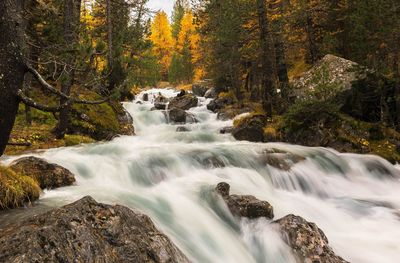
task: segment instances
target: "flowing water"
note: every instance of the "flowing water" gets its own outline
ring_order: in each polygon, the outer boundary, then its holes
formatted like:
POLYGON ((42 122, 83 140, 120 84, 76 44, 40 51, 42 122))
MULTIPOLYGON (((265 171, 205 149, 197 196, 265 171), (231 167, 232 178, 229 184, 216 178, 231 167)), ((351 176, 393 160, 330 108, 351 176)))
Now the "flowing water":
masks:
MULTIPOLYGON (((36 207, 53 207, 72 202, 86 195, 91 195, 98 201, 112 204, 116 203, 123 204, 148 214, 162 231, 166 233, 193 262, 294 262, 293 257, 281 238, 275 226, 266 219, 234 221, 222 202, 211 192, 218 182, 225 181, 231 185, 231 192, 237 194, 251 194, 262 200, 267 200, 273 205, 276 219, 291 213, 316 223, 326 234, 335 252, 347 260, 362 263, 400 262, 400 169, 377 157, 364 155, 342 154, 323 148, 310 148, 280 143, 252 143, 235 141, 232 136, 219 134, 220 128, 231 125, 233 121, 218 121, 215 114, 206 110, 207 99, 199 98, 199 107, 189 110, 199 122, 185 125, 190 132, 176 132, 176 125, 168 124, 166 116, 160 111, 151 111, 151 101, 158 92, 168 97, 176 96, 175 90, 148 90, 150 102, 136 103, 125 103, 125 108, 133 117, 137 136, 125 136, 117 138, 110 142, 49 150, 35 154, 70 169, 76 176, 77 185, 44 192, 36 207), (266 150, 286 161, 286 169, 279 169, 265 163, 266 150)), ((14 158, 4 158, 3 162, 11 162, 14 158)))

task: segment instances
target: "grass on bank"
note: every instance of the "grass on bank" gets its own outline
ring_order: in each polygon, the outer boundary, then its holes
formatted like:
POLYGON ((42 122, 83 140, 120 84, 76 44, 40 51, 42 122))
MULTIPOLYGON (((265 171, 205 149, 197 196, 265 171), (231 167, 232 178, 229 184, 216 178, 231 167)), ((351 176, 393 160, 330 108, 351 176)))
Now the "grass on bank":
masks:
POLYGON ((33 179, 27 176, 22 175, 16 173, 9 168, 0 166, 0 210, 12 208, 19 207, 23 205, 27 202, 29 203, 39 198, 41 190, 37 182, 33 179))

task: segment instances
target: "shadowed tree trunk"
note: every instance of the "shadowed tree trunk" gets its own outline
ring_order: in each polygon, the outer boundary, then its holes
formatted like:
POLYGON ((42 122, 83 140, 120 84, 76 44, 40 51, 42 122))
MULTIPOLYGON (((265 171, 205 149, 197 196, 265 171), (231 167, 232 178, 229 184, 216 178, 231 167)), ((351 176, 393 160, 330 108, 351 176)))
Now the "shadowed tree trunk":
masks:
POLYGON ((261 57, 262 69, 262 76, 261 76, 263 96, 263 107, 268 117, 272 117, 272 108, 274 94, 276 90, 275 75, 275 54, 273 45, 273 41, 270 32, 269 25, 267 17, 267 12, 265 0, 257 0, 257 11, 259 23, 260 31, 260 40, 262 52, 261 57))
POLYGON ((320 57, 319 56, 319 50, 317 45, 316 34, 314 26, 314 21, 313 21, 311 5, 310 1, 309 0, 307 1, 306 20, 306 29, 305 27, 307 37, 308 47, 308 53, 306 57, 307 63, 312 65, 316 62, 317 62, 320 57))
MULTIPOLYGON (((276 64, 277 72, 279 83, 279 90, 280 88, 282 98, 287 102, 288 100, 288 96, 289 82, 287 66, 286 60, 285 49, 285 45, 283 35, 284 30, 282 18, 276 20, 274 39, 274 43, 276 58, 276 64)), ((289 4, 287 1, 281 1, 277 3, 277 11, 279 16, 282 17, 285 9, 289 4)))
POLYGON ((2 0, 0 3, 0 58, 0 139, 0 156, 4 153, 10 134, 14 124, 20 100, 18 96, 18 90, 22 88, 26 69, 24 65, 22 52, 25 47, 24 35, 25 23, 24 24, 22 9, 23 11, 24 0, 2 0))
MULTIPOLYGON (((77 32, 79 27, 80 21, 81 0, 64 0, 64 40, 67 47, 68 51, 65 58, 65 62, 67 65, 65 72, 65 78, 61 86, 61 92, 68 96, 70 95, 72 85, 73 85, 75 75, 75 71, 74 66, 76 58, 75 50, 78 39, 77 32)), ((58 125, 55 130, 55 134, 57 138, 63 138, 69 126, 70 105, 60 110, 58 125)), ((67 102, 67 98, 61 98, 60 103, 61 105, 67 102)))

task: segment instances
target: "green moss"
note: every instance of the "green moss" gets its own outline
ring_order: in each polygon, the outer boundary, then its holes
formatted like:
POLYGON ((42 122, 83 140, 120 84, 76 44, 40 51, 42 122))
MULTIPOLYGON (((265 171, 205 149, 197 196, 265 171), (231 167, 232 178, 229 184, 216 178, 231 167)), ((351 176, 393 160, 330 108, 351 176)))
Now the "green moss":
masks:
MULTIPOLYGON (((120 129, 120 127, 117 116, 117 112, 114 109, 110 103, 102 103, 104 104, 95 105, 75 104, 72 108, 73 115, 71 121, 73 128, 76 132, 87 134, 96 139, 102 139, 104 134, 117 133, 120 129)), ((85 91, 84 98, 88 100, 97 100, 101 97, 95 93, 90 91, 85 91)))
POLYGON ((64 139, 65 143, 65 146, 73 146, 85 143, 93 143, 96 141, 91 138, 83 135, 65 135, 64 139))
POLYGON ((37 182, 33 179, 27 176, 21 175, 16 173, 9 168, 0 166, 0 209, 5 209, 17 207, 22 206, 26 202, 31 202, 39 198, 40 192, 41 190, 37 182))

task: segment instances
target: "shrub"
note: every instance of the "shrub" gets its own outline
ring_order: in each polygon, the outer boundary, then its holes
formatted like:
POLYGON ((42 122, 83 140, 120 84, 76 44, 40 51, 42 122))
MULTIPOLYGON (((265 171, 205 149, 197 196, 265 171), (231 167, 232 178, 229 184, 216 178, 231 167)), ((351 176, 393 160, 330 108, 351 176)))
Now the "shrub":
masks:
POLYGON ((304 133, 305 134, 310 131, 314 131, 321 126, 325 126, 330 123, 334 122, 340 118, 339 113, 339 107, 329 102, 323 101, 309 100, 311 101, 303 101, 295 104, 288 110, 284 116, 283 121, 283 126, 285 133, 291 137, 297 137, 304 133))

